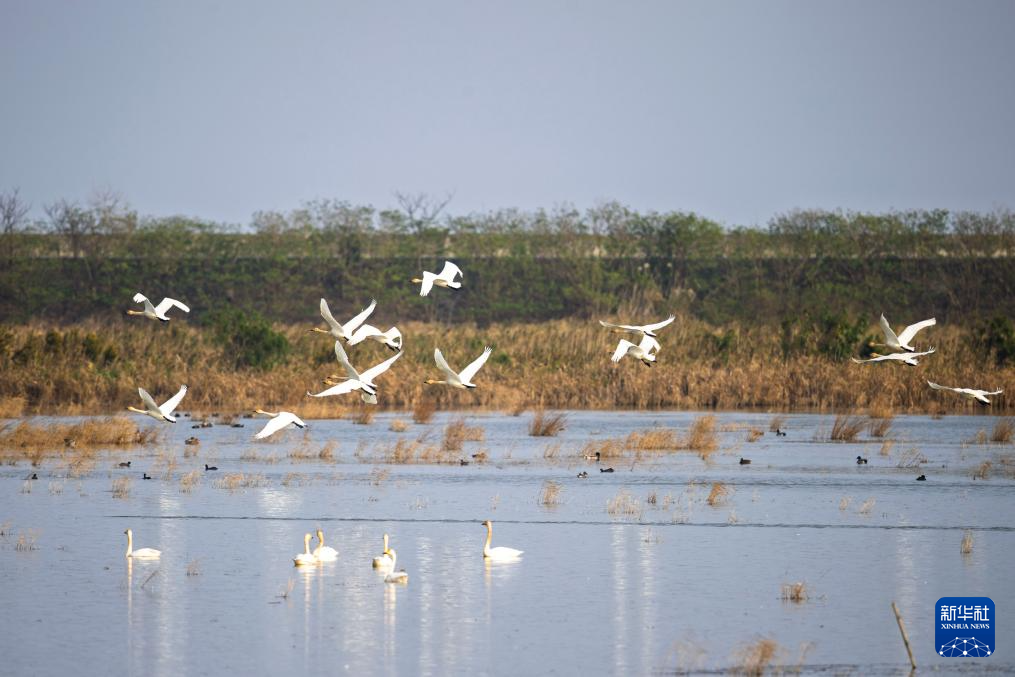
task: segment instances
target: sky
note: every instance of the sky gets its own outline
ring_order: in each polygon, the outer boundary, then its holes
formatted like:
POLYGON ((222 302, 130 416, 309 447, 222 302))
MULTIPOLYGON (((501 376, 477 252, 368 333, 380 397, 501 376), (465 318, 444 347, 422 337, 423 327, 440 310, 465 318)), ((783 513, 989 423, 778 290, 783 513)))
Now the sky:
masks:
POLYGON ((1015 2, 1007 0, 687 1, 442 0, 403 2, 204 0, 0 0, 0 192, 17 187, 39 216, 43 205, 61 198, 84 202, 96 191, 117 191, 142 215, 183 215, 245 225, 257 210, 289 211, 310 199, 331 198, 383 208, 396 206, 395 192, 451 195, 450 214, 570 206, 584 209, 613 199, 639 211, 693 211, 728 225, 764 225, 776 214, 807 208, 871 211, 922 208, 987 211, 1015 207, 1015 2))

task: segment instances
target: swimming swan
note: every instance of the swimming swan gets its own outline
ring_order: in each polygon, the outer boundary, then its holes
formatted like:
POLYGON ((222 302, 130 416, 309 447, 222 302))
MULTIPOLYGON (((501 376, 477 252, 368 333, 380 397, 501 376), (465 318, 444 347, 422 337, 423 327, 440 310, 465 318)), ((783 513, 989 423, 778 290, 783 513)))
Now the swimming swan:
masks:
POLYGON ((144 311, 130 310, 125 311, 127 315, 139 315, 144 316, 150 319, 156 319, 167 323, 171 319, 164 314, 173 307, 179 308, 185 312, 189 312, 189 307, 177 300, 166 297, 160 302, 158 306, 153 306, 150 300, 141 293, 137 293, 133 298, 134 303, 144 303, 144 311))
POLYGON ((132 530, 128 528, 124 532, 127 536, 127 545, 126 558, 151 559, 161 558, 161 551, 153 548, 143 548, 136 550, 133 549, 132 542, 132 530))
POLYGON ((600 324, 604 327, 609 328, 616 333, 633 333, 638 336, 643 336, 657 337, 655 331, 663 328, 667 326, 675 320, 675 316, 672 315, 664 321, 647 325, 628 325, 608 323, 600 320, 600 324))
POLYGON ((148 415, 157 420, 175 423, 177 419, 172 414, 184 397, 188 389, 188 385, 183 385, 177 393, 163 404, 161 406, 157 405, 149 393, 142 388, 138 388, 139 394, 146 409, 139 409, 131 406, 127 406, 127 410, 137 413, 148 415))
POLYGON ((882 313, 879 323, 882 330, 885 336, 885 343, 879 345, 884 345, 891 349, 915 352, 915 348, 909 344, 915 334, 925 328, 936 324, 936 318, 928 319, 906 327, 897 336, 882 313))
POLYGON ((272 417, 263 428, 253 437, 256 439, 263 439, 270 436, 289 425, 292 424, 302 429, 305 428, 305 424, 301 419, 291 412, 283 411, 275 413, 266 411, 259 409, 255 409, 254 413, 272 417))
MULTIPOLYGON (((408 580, 408 574, 404 569, 400 571, 393 571, 386 574, 384 578, 384 582, 389 583, 400 583, 405 584, 408 580)), ((389 552, 392 562, 391 567, 394 568, 397 556, 395 549, 390 549, 389 552)))
POLYGON ((412 283, 417 284, 421 284, 420 296, 427 296, 434 285, 447 288, 452 288, 457 289, 461 287, 461 282, 455 282, 456 276, 464 276, 460 268, 450 261, 446 261, 443 268, 439 274, 434 274, 424 270, 422 279, 418 278, 413 278, 412 283))
POLYGON ((966 398, 975 400, 985 405, 992 404, 986 396, 991 395, 998 395, 1003 393, 1002 389, 994 391, 988 391, 966 388, 957 388, 942 386, 932 382, 927 381, 930 387, 936 390, 944 390, 954 392, 966 398))
POLYGON ((924 356, 934 353, 936 349, 932 348, 924 352, 914 352, 896 353, 885 355, 878 355, 869 359, 859 359, 851 356, 852 361, 859 364, 884 361, 900 361, 910 366, 918 366, 918 357, 924 356))
POLYGON ((492 352, 492 348, 486 347, 483 353, 459 373, 454 372, 449 366, 439 349, 435 349, 434 356, 436 365, 445 375, 445 380, 427 379, 424 383, 430 385, 441 384, 463 389, 469 389, 478 387, 470 381, 485 363, 492 352))
POLYGON ((348 345, 352 346, 368 339, 376 341, 395 351, 401 350, 402 344, 402 336, 400 332, 396 327, 391 327, 387 332, 382 332, 377 328, 371 325, 363 324, 354 332, 348 341, 348 345))
POLYGON ((524 552, 515 549, 501 546, 492 549, 490 545, 492 538, 492 522, 488 520, 482 523, 487 529, 487 535, 483 551, 484 557, 494 561, 509 561, 519 558, 524 552))
POLYGON ((647 366, 651 366, 652 363, 656 361, 656 354, 660 348, 660 345, 656 339, 650 336, 645 335, 637 346, 624 338, 620 340, 614 353, 611 360, 616 363, 620 361, 624 356, 629 355, 641 361, 647 366))
POLYGON ((329 334, 336 339, 341 339, 350 340, 354 332, 366 319, 372 313, 376 306, 376 301, 372 300, 369 306, 360 313, 352 318, 344 325, 337 322, 331 313, 326 300, 322 298, 320 301, 320 313, 322 317, 329 326, 328 330, 316 327, 312 328, 310 332, 329 334))
POLYGON ((319 544, 314 550, 312 554, 320 561, 333 561, 337 559, 338 555, 338 550, 324 544, 324 537, 322 529, 317 529, 316 532, 319 544))
POLYGON ((392 557, 388 546, 389 538, 388 534, 384 533, 383 537, 384 547, 381 555, 373 558, 372 564, 373 568, 384 569, 393 567, 394 561, 392 557))
POLYGON ((310 552, 310 543, 312 536, 310 533, 306 533, 304 538, 305 546, 304 552, 298 554, 293 558, 294 566, 314 565, 318 563, 318 558, 310 552))

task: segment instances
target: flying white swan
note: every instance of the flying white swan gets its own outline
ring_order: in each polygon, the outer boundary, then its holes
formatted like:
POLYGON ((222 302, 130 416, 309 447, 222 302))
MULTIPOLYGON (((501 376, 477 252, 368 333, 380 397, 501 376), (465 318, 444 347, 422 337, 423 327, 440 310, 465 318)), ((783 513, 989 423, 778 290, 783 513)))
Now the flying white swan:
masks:
POLYGON ((374 558, 372 564, 373 568, 386 569, 393 567, 394 561, 392 557, 388 546, 389 536, 385 533, 383 536, 384 546, 382 554, 374 558))
POLYGON ((132 530, 128 528, 124 533, 127 535, 127 543, 126 558, 150 559, 155 559, 161 556, 161 551, 153 548, 143 548, 135 550, 133 549, 132 538, 132 530))
POLYGON ((137 293, 133 298, 134 303, 144 303, 144 311, 130 310, 126 311, 127 315, 141 315, 151 319, 156 319, 167 323, 171 319, 164 314, 174 306, 184 311, 189 313, 190 308, 181 302, 171 298, 166 297, 160 302, 158 306, 153 306, 150 300, 141 293, 137 293))
POLYGON ((501 546, 492 549, 490 545, 492 538, 492 522, 487 520, 482 523, 487 529, 487 534, 483 552, 484 557, 494 561, 509 561, 519 558, 524 552, 515 549, 501 546))
POLYGON ((885 343, 879 345, 884 345, 891 349, 915 352, 915 348, 909 344, 915 334, 925 328, 936 324, 936 318, 928 319, 906 327, 897 336, 882 313, 880 319, 880 326, 885 336, 885 343))
POLYGON ((131 406, 127 406, 127 410, 137 413, 148 415, 157 420, 175 423, 177 419, 171 415, 182 400, 188 389, 187 385, 183 385, 177 393, 163 404, 161 406, 157 405, 149 393, 142 388, 138 389, 140 396, 146 409, 139 409, 131 406))
POLYGON ((988 391, 966 388, 958 388, 943 386, 927 381, 930 387, 936 390, 952 391, 966 398, 975 400, 986 405, 992 404, 986 396, 991 395, 998 395, 1004 393, 1001 389, 994 391, 988 391))
POLYGON ((313 565, 318 563, 318 558, 310 552, 310 543, 312 536, 310 533, 306 533, 304 539, 305 547, 304 552, 298 554, 293 558, 294 566, 313 565))
POLYGON ((350 362, 339 341, 335 342, 335 352, 339 363, 345 370, 347 375, 346 380, 333 384, 331 378, 339 378, 336 374, 324 382, 333 386, 317 394, 307 393, 314 397, 323 397, 347 393, 357 390, 361 391, 361 399, 368 404, 376 404, 376 385, 373 380, 386 371, 402 356, 401 351, 381 363, 361 373, 357 372, 350 362))
POLYGON ((934 353, 936 349, 932 348, 924 352, 914 352, 896 353, 885 355, 878 355, 869 359, 859 359, 851 356, 852 361, 858 364, 885 361, 900 361, 910 366, 917 366, 919 357, 934 353))
POLYGON ((323 329, 315 327, 309 331, 313 332, 329 334, 337 339, 341 339, 350 340, 354 332, 366 319, 372 313, 376 306, 376 301, 372 300, 370 304, 367 308, 343 325, 336 321, 331 313, 326 300, 322 298, 320 301, 320 313, 322 317, 329 326, 329 329, 323 329))
POLYGON ((376 341, 395 351, 401 350, 402 344, 402 336, 399 330, 395 327, 391 327, 388 331, 384 332, 373 326, 368 324, 363 324, 354 332, 348 341, 348 345, 352 346, 368 339, 376 341))
POLYGON ((446 376, 446 380, 427 379, 424 383, 429 385, 442 384, 462 389, 476 388, 477 386, 470 381, 485 363, 492 352, 492 348, 486 347, 481 355, 459 373, 454 372, 449 366, 439 349, 435 349, 434 356, 436 365, 446 376))
POLYGON ((616 333, 633 333, 639 336, 644 336, 657 337, 655 331, 663 328, 667 326, 675 320, 675 316, 671 315, 668 319, 654 324, 644 325, 628 325, 608 323, 600 320, 600 324, 605 327, 610 329, 616 333))
MULTIPOLYGON (((385 575, 384 580, 387 583, 407 583, 408 579, 408 574, 404 569, 400 571, 391 571, 385 575)), ((391 558, 391 567, 393 569, 397 560, 397 555, 395 549, 390 549, 388 552, 391 558)))
POLYGON ((615 363, 620 361, 626 355, 630 355, 635 358, 642 361, 646 366, 651 366, 652 362, 656 362, 656 353, 660 350, 660 345, 656 339, 651 336, 644 335, 638 346, 625 339, 620 340, 614 353, 611 359, 615 363))
POLYGON ((312 554, 320 561, 333 561, 337 559, 338 555, 338 550, 324 544, 324 537, 323 532, 319 527, 316 531, 317 537, 319 541, 319 545, 313 550, 312 554))
POLYGON ((456 276, 464 276, 460 268, 450 261, 446 261, 443 268, 438 275, 424 270, 422 279, 418 278, 413 278, 412 283, 421 285, 420 296, 427 296, 434 285, 447 288, 448 287, 456 289, 461 288, 461 282, 455 282, 456 276))
POLYGON ((263 428, 253 437, 256 439, 263 439, 270 436, 289 425, 292 424, 302 429, 306 425, 301 419, 291 412, 283 411, 275 413, 266 411, 259 409, 255 409, 254 413, 272 417, 263 428))

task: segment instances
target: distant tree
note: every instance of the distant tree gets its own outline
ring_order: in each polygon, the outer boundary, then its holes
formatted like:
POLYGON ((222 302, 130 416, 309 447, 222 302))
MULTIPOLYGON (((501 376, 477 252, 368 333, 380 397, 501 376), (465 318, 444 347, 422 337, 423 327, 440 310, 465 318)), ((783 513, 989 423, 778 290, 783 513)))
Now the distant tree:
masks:
POLYGON ((6 192, 0 193, 0 224, 2 228, 7 257, 9 261, 13 261, 15 249, 15 234, 23 228, 26 223, 26 217, 30 209, 29 205, 21 200, 18 187, 6 192))

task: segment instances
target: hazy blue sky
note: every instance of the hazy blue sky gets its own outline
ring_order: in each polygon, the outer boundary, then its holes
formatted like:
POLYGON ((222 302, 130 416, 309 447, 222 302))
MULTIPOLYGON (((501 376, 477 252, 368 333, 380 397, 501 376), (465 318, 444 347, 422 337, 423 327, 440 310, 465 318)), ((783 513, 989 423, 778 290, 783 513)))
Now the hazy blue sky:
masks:
POLYGON ((88 1, 0 0, 0 191, 17 186, 36 207, 59 197, 83 200, 97 187, 118 190, 143 214, 184 214, 246 224, 254 210, 295 208, 305 199, 332 197, 382 207, 394 205, 393 192, 453 193, 452 213, 508 207, 588 206, 613 198, 640 210, 693 210, 732 225, 765 223, 773 214, 797 207, 873 210, 938 207, 983 210, 1015 205, 1015 1, 679 2, 442 0, 425 2, 88 1))

